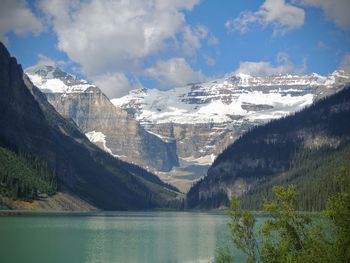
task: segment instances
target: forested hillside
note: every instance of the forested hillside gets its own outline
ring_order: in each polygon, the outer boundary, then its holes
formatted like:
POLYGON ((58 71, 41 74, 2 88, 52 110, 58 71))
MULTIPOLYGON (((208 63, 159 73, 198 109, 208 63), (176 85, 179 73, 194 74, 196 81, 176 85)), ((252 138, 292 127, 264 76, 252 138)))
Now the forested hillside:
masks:
POLYGON ((273 194, 272 189, 274 185, 282 185, 286 186, 290 184, 296 184, 298 191, 298 198, 297 207, 299 210, 314 211, 319 211, 323 210, 329 197, 333 194, 339 191, 339 185, 337 181, 337 174, 344 168, 350 168, 350 144, 348 143, 335 150, 327 147, 314 151, 304 152, 296 161, 292 168, 286 172, 279 175, 269 181, 258 186, 242 196, 240 204, 242 208, 257 210, 261 210, 265 201, 271 200, 273 194))
POLYGON ((350 164, 349 146, 350 136, 350 87, 345 87, 341 92, 324 99, 297 113, 256 128, 248 132, 230 146, 215 160, 206 177, 192 187, 187 196, 187 207, 208 208, 213 208, 228 204, 229 196, 235 196, 242 197, 242 206, 251 208, 260 209, 261 201, 267 196, 272 185, 279 184, 296 183, 300 190, 300 209, 317 210, 324 208, 325 201, 330 193, 337 190, 333 187, 331 175, 336 173, 341 166, 350 164))
POLYGON ((0 195, 16 199, 32 200, 40 194, 44 194, 51 195, 55 193, 57 189, 57 183, 56 178, 53 172, 49 170, 46 163, 30 156, 30 155, 23 153, 17 154, 4 148, 0 147, 0 195))

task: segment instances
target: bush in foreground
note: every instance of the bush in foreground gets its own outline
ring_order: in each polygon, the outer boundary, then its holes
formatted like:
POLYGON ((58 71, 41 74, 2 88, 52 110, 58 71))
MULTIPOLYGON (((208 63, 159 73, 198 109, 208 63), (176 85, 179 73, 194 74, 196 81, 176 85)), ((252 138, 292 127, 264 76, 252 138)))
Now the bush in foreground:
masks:
MULTIPOLYGON (((256 217, 249 211, 240 210, 238 199, 232 199, 229 211, 230 220, 229 227, 233 246, 243 252, 246 256, 246 262, 251 263, 259 262, 277 263, 294 262, 298 263, 319 262, 339 262, 350 263, 350 174, 349 170, 343 169, 336 179, 339 185, 340 191, 328 200, 326 209, 319 218, 312 220, 309 214, 301 213, 296 210, 298 193, 296 188, 293 184, 287 187, 277 186, 273 187, 274 200, 264 204, 264 212, 268 218, 256 232, 256 217)), ((225 263, 234 262, 233 249, 221 248, 216 252, 215 262, 225 263)))

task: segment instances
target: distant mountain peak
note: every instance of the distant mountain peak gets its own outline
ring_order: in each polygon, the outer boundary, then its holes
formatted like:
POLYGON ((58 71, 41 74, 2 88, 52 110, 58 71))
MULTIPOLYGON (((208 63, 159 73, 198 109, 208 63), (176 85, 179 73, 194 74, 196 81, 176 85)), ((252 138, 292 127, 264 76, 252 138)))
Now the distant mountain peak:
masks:
MULTIPOLYGON (((123 162, 113 157, 91 144, 77 126, 57 113, 47 100, 48 96, 44 96, 23 73, 21 67, 0 42, 0 103, 1 107, 0 122, 0 145, 11 151, 35 157, 35 163, 45 164, 57 177, 58 191, 63 191, 68 198, 61 199, 52 206, 47 201, 51 197, 45 198, 46 209, 53 209, 57 207, 64 209, 70 209, 87 206, 81 204, 89 203, 88 207, 94 206, 100 209, 115 210, 146 209, 165 204, 175 196, 174 192, 175 188, 165 184, 156 176, 137 166, 123 162)), ((28 178, 16 164, 16 167, 10 167, 14 174, 15 181, 22 185, 33 185, 33 191, 38 192, 37 181, 28 178)), ((48 74, 44 72, 56 74, 53 68, 46 67, 38 69, 41 74, 46 74, 46 77, 39 76, 44 82, 48 74)), ((115 109, 113 105, 109 105, 111 109, 115 109)), ((72 88, 78 84, 71 84, 72 88)), ((87 96, 96 94, 82 94, 87 96)))
POLYGON ((25 72, 34 84, 38 87, 43 91, 47 93, 76 93, 85 92, 91 87, 96 87, 88 82, 64 71, 56 66, 41 64, 26 68, 25 72))
POLYGON ((112 100, 113 104, 135 113, 135 117, 142 123, 150 123, 154 124, 161 123, 206 123, 211 122, 220 123, 248 121, 258 122, 281 117, 293 112, 300 110, 319 98, 335 92, 338 86, 350 81, 350 74, 344 71, 336 71, 326 77, 315 73, 302 75, 283 74, 270 76, 258 77, 242 73, 232 73, 222 78, 188 86, 175 88, 165 91, 155 89, 141 90, 134 90, 124 97, 112 100), (246 105, 257 105, 255 107, 246 105))
MULTIPOLYGON (((67 73, 56 67, 48 65, 39 65, 27 69, 26 73, 31 80, 41 91, 45 93, 48 100, 60 114, 73 120, 89 139, 107 152, 124 160, 142 165, 148 169, 158 169, 164 171, 168 170, 178 163, 177 157, 175 153, 175 146, 173 142, 165 142, 160 138, 146 131, 137 121, 130 117, 129 113, 121 108, 115 107, 99 88, 90 84, 86 81, 67 73)), ((147 94, 147 89, 136 89, 135 93, 147 94)))
POLYGON ((329 75, 331 75, 345 78, 350 79, 350 71, 348 70, 339 69, 334 71, 329 75))
POLYGON ((54 67, 43 66, 26 69, 27 73, 35 85, 45 92, 51 104, 65 116, 72 118, 85 133, 90 133, 102 135, 98 139, 89 137, 103 149, 109 148, 113 154, 143 165, 148 168, 156 167, 163 179, 176 184, 181 187, 202 175, 215 156, 246 131, 257 125, 279 118, 300 110, 322 97, 332 94, 342 88, 341 84, 349 81, 346 72, 334 72, 326 77, 316 74, 293 75, 289 74, 260 77, 242 73, 231 73, 223 77, 200 83, 194 83, 168 90, 148 89, 141 87, 131 91, 126 96, 112 100, 113 107, 106 96, 97 96, 98 87, 92 87, 85 89, 76 89, 66 79, 72 79, 84 87, 89 86, 87 82, 79 79, 54 67), (58 82, 65 88, 59 89, 48 84, 58 82), (163 172, 171 169, 171 176, 163 172))

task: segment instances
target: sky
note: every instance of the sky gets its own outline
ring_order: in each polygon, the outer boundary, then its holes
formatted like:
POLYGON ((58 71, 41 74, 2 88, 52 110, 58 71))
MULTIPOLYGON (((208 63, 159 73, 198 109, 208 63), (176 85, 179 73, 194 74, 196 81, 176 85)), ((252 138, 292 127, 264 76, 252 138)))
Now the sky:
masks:
POLYGON ((57 65, 68 72, 88 80, 100 87, 111 98, 123 96, 133 89, 143 87, 165 89, 208 80, 239 72, 256 76, 283 74, 300 74, 315 73, 326 75, 338 69, 350 70, 350 0, 248 0, 114 0, 0 0, 0 41, 4 43, 24 68, 37 64, 57 65))

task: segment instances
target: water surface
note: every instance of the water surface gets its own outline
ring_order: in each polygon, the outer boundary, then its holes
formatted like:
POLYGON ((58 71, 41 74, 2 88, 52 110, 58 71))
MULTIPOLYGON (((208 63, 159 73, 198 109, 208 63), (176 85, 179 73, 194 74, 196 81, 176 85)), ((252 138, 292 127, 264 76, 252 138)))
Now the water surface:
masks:
POLYGON ((54 263, 84 262, 88 263, 131 262, 150 262, 154 263, 179 262, 210 262, 214 255, 215 249, 219 243, 227 239, 227 226, 228 218, 225 214, 205 213, 173 212, 115 212, 111 213, 99 213, 78 215, 74 214, 54 215, 36 214, 14 217, 0 217, 0 252, 1 262, 12 263, 22 262, 35 263, 43 262, 54 263))

